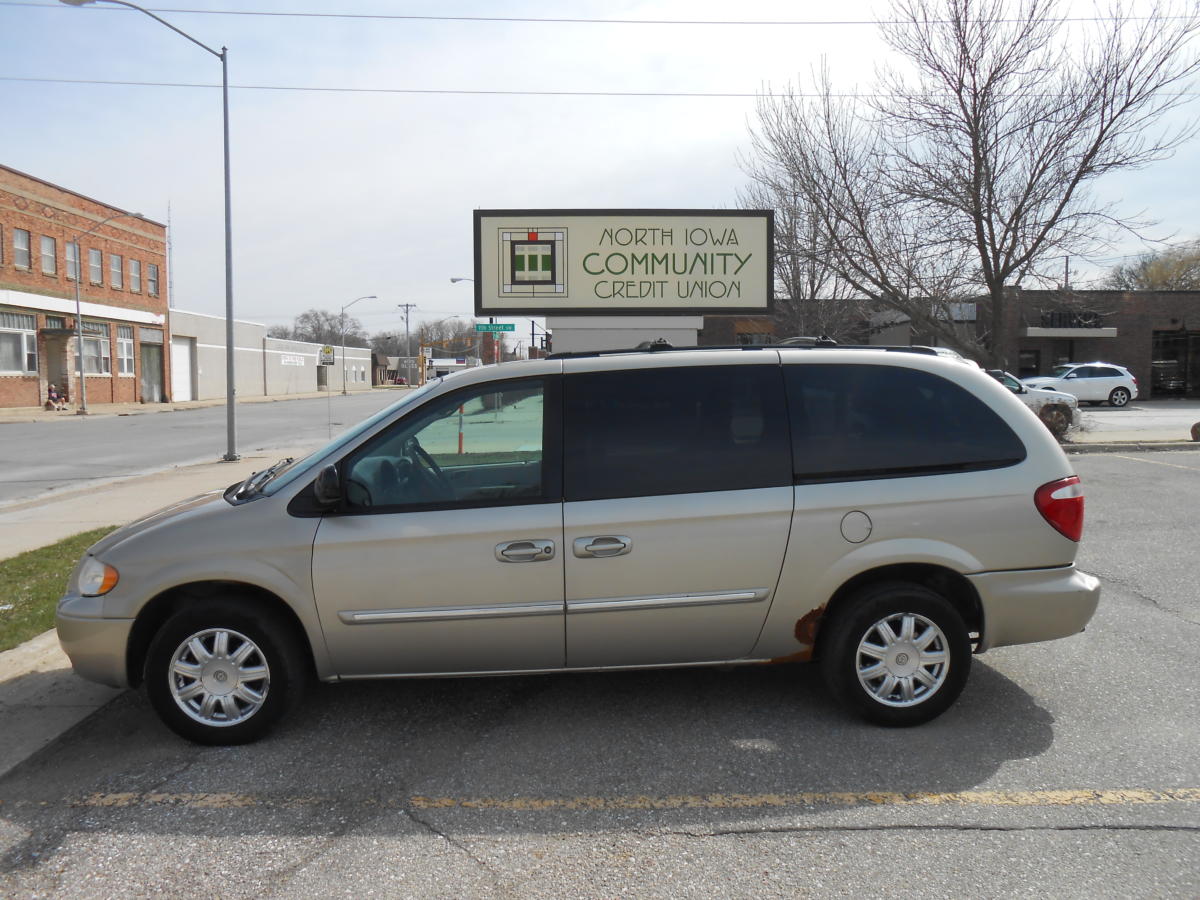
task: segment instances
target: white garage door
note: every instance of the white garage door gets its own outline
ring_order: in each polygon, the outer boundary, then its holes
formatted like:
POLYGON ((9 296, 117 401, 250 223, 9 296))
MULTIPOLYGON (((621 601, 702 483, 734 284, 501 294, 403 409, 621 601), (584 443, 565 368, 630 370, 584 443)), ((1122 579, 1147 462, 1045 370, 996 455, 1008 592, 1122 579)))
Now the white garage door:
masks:
POLYGON ((195 338, 172 336, 171 341, 171 371, 172 399, 177 402, 195 400, 195 393, 193 376, 195 352, 195 338))

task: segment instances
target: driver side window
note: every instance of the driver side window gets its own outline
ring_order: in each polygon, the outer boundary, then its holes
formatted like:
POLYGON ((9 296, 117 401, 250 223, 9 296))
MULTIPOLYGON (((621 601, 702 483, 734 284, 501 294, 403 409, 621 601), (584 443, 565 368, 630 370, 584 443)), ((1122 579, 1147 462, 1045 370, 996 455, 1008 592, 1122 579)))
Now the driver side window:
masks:
POLYGON ((544 383, 541 379, 473 387, 433 401, 359 448, 342 466, 347 509, 355 511, 432 506, 487 506, 536 501, 545 496, 543 480, 544 383))

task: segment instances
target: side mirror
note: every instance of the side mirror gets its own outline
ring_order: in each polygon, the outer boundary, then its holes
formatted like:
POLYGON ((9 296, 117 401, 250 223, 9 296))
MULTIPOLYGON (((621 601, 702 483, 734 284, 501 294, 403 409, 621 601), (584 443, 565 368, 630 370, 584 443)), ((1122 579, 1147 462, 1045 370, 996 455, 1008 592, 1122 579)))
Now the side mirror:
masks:
POLYGON ((321 469, 314 483, 314 496, 317 502, 323 506, 335 506, 341 501, 342 495, 340 480, 336 464, 330 464, 321 469))

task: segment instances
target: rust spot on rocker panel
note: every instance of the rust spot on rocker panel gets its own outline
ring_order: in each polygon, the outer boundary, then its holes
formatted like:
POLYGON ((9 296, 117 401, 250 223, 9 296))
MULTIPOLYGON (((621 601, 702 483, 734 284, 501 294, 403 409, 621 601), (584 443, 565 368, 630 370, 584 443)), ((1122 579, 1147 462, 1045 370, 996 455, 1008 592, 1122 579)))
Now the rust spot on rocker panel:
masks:
POLYGON ((797 621, 794 632, 797 642, 806 647, 795 653, 771 659, 770 664, 777 664, 799 662, 811 662, 820 621, 825 611, 826 606, 822 605, 810 611, 797 621))

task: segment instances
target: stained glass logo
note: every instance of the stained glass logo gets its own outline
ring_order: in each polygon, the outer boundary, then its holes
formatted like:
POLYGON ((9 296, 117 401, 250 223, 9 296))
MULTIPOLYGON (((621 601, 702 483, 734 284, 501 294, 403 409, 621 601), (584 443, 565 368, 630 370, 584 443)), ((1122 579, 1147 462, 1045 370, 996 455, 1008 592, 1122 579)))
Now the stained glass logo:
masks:
POLYGON ((566 258, 567 230, 560 227, 530 227, 523 230, 498 229, 501 293, 512 296, 566 295, 567 273, 566 258))

